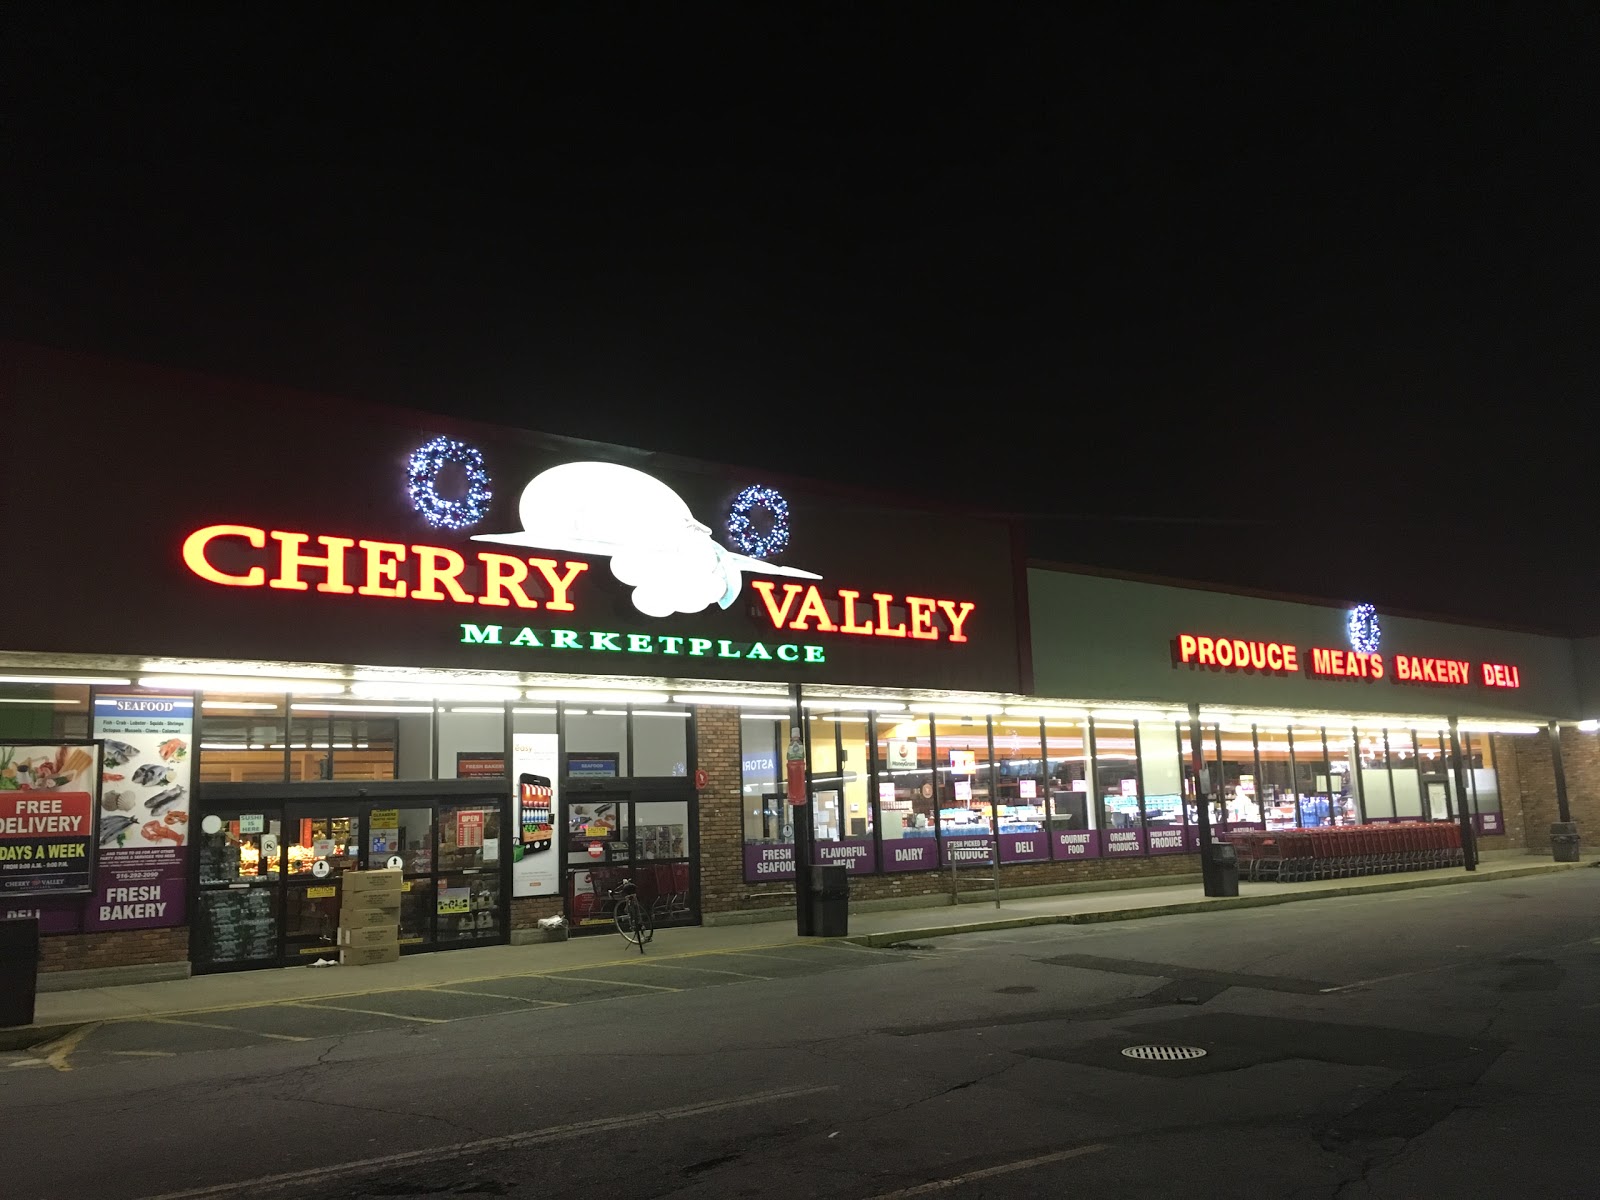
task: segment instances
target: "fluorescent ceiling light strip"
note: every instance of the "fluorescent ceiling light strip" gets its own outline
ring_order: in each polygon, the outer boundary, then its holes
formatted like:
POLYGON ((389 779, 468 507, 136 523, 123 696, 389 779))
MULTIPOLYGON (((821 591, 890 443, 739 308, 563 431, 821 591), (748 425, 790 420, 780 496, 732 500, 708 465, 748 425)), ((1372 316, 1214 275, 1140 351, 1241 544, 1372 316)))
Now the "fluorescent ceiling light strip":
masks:
POLYGON ((1046 706, 1008 706, 1003 709, 1003 713, 1008 716, 1027 717, 1041 717, 1082 718, 1087 715, 1087 710, 1082 708, 1054 708, 1046 706))
POLYGON ((306 711, 326 713, 350 712, 361 713, 402 713, 431 714, 432 706, 405 705, 354 704, 333 702, 335 703, 292 703, 291 708, 295 711, 306 711))
POLYGON ((782 721, 790 719, 791 714, 787 713, 741 713, 740 719, 747 721, 782 721))
POLYGON ((903 703, 890 701, 809 699, 802 701, 802 707, 809 709, 820 709, 834 711, 868 711, 897 712, 904 711, 907 706, 903 703))
POLYGON ((202 701, 201 709, 234 710, 273 710, 280 706, 276 703, 271 702, 227 701, 202 701))
POLYGON ((686 693, 671 695, 672 703, 709 706, 758 707, 771 708, 783 703, 784 696, 765 696, 731 693, 686 693))
POLYGON ((522 698, 520 689, 511 687, 414 683, 410 684, 365 682, 352 685, 350 691, 355 696, 366 699, 473 701, 514 700, 522 698))
POLYGON ((556 708, 532 707, 517 707, 512 710, 515 715, 547 715, 554 716, 557 712, 556 708))
POLYGON ((687 720, 693 715, 685 711, 673 710, 649 709, 634 709, 632 715, 636 717, 652 717, 671 718, 687 720))
POLYGON ((654 692, 604 691, 596 690, 592 691, 563 689, 541 689, 529 689, 525 694, 524 699, 545 701, 556 700, 576 700, 580 702, 662 704, 669 703, 669 696, 664 693, 654 692))
POLYGON ((989 703, 966 704, 943 702, 917 704, 917 711, 924 711, 942 715, 977 716, 997 715, 1003 712, 1002 706, 989 703))
POLYGON ((47 698, 0 698, 0 703, 24 705, 63 706, 76 706, 81 702, 75 699, 47 698))
POLYGON ((292 692, 305 695, 331 694, 344 693, 345 685, 325 680, 268 679, 255 677, 215 677, 175 675, 154 675, 141 677, 138 682, 141 687, 163 690, 236 692, 246 694, 282 694, 292 692))
POLYGON ((36 684, 41 685, 71 685, 75 684, 117 686, 129 686, 132 682, 127 678, 104 677, 83 675, 0 675, 0 683, 36 684))

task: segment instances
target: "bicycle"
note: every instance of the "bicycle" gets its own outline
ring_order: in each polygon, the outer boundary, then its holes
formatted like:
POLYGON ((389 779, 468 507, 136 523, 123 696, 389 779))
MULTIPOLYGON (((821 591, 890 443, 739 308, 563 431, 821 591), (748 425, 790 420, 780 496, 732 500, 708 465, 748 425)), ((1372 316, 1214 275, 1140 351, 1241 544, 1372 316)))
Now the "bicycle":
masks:
POLYGON ((617 929, 624 940, 639 947, 640 954, 644 954, 644 944, 653 939, 653 925, 648 911, 638 897, 636 884, 630 879, 626 879, 609 893, 613 901, 613 915, 617 929))

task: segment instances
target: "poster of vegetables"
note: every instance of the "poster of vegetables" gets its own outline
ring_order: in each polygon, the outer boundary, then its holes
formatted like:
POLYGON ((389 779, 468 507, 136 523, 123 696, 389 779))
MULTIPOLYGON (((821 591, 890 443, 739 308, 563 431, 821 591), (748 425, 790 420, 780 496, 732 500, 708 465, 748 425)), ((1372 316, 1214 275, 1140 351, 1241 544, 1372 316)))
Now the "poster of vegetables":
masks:
POLYGON ((96 768, 96 746, 81 744, 0 744, 0 897, 57 895, 90 891, 94 861, 94 795, 96 768))
POLYGON ((185 867, 194 756, 193 696, 103 695, 95 696, 94 735, 103 745, 101 805, 97 835, 101 859, 93 895, 84 913, 85 930, 148 928, 182 924, 185 918, 185 867))

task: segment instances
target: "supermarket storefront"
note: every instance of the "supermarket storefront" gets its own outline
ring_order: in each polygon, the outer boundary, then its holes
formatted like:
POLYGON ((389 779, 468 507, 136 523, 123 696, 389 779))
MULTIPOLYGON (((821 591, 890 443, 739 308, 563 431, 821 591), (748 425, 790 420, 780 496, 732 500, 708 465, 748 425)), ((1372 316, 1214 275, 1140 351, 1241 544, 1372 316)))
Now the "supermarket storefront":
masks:
POLYGON ((950 870, 998 863, 1003 885, 1045 887, 1132 876, 1193 875, 1200 794, 1221 831, 1469 819, 1486 846, 1533 846, 1553 811, 1548 722, 1569 722, 1568 755, 1595 754, 1580 681, 1584 646, 1556 638, 1026 564, 1006 523, 628 450, 30 353, 11 359, 4 384, 24 423, 72 410, 87 428, 182 428, 183 443, 125 494, 57 475, 30 481, 13 501, 42 516, 9 534, 16 561, 49 562, 71 547, 93 547, 96 569, 42 573, 28 590, 13 590, 0 659, 0 740, 64 762, 72 741, 118 745, 92 784, 100 852, 86 888, 0 895, 0 912, 41 917, 49 971, 211 972, 313 961, 327 953, 345 871, 394 863, 405 875, 399 929, 405 953, 533 939, 540 919, 562 913, 576 932, 605 931, 608 887, 630 876, 667 924, 740 919, 792 911, 796 800, 784 768, 792 731, 803 739, 818 863, 846 866, 855 899, 888 901, 948 890, 950 870), (317 433, 298 440, 252 436, 267 421, 317 433), (1203 779, 1195 777, 1189 706, 1198 705, 1203 779))

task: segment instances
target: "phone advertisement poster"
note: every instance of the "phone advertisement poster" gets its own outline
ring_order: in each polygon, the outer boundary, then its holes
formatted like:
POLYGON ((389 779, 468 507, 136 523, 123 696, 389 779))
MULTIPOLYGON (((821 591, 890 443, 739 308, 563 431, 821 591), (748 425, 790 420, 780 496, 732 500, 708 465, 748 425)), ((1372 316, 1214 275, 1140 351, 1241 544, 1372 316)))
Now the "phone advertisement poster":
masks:
POLYGON ((556 849, 558 814, 556 784, 559 768, 559 740, 556 734, 520 733, 514 735, 512 748, 513 806, 516 815, 516 838, 512 845, 512 893, 513 897, 559 895, 561 858, 556 849))

